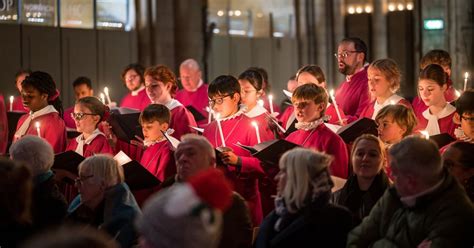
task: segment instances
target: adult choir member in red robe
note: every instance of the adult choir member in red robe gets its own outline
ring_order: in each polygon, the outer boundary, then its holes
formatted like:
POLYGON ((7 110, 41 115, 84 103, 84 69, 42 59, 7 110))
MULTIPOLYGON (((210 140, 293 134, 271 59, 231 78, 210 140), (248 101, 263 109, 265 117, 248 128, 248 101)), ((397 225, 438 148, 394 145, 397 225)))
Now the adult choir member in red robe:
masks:
POLYGON ((189 133, 196 133, 191 127, 196 127, 197 125, 193 115, 177 100, 173 98, 177 89, 177 80, 175 74, 167 67, 163 65, 157 65, 146 69, 145 74, 145 81, 146 91, 152 103, 165 105, 171 112, 171 118, 169 126, 174 130, 173 136, 178 139, 184 134, 189 133))
POLYGON ((232 76, 219 76, 209 84, 209 89, 208 93, 212 109, 216 115, 216 119, 204 128, 203 136, 207 138, 214 147, 221 151, 220 157, 224 163, 221 168, 223 169, 226 175, 233 183, 236 191, 243 196, 247 203, 251 214, 253 225, 258 226, 262 220, 262 209, 258 182, 258 178, 264 174, 259 160, 251 156, 249 152, 236 145, 238 143, 245 145, 252 146, 258 143, 257 140, 255 130, 251 124, 251 120, 239 110, 240 94, 241 89, 237 80, 232 76), (222 132, 220 132, 219 127, 220 124, 222 132))
POLYGON ((371 95, 374 100, 363 110, 360 117, 375 119, 376 115, 382 108, 391 104, 401 104, 411 108, 410 102, 398 95, 396 93, 400 87, 401 73, 395 61, 391 59, 380 59, 371 63, 368 68, 368 76, 369 90, 371 95))
POLYGON ((342 83, 336 91, 335 97, 337 103, 343 110, 347 118, 348 123, 352 122, 358 119, 363 110, 370 102, 370 95, 368 89, 367 67, 365 63, 367 59, 367 47, 361 39, 357 38, 344 38, 339 44, 336 56, 338 61, 338 70, 346 76, 346 80, 342 83))
POLYGON ((130 64, 122 71, 121 77, 125 84, 127 88, 130 92, 125 95, 122 99, 119 106, 129 108, 135 109, 141 111, 147 106, 151 103, 151 102, 146 93, 144 85, 144 67, 139 64, 130 64))
MULTIPOLYGON (((73 88, 75 96, 76 101, 84 97, 89 97, 94 95, 94 91, 92 87, 92 83, 90 79, 86 77, 79 77, 73 81, 73 88)), ((66 109, 65 109, 63 118, 65 122, 67 128, 77 129, 76 128, 76 126, 75 121, 72 115, 73 112, 74 114, 74 106, 71 107, 66 109)))
POLYGON ((208 117, 209 113, 206 108, 208 107, 208 99, 207 92, 208 86, 203 81, 201 77, 202 76, 200 68, 198 63, 193 59, 188 59, 181 63, 179 70, 180 75, 180 79, 183 89, 177 91, 175 99, 180 102, 186 107, 192 107, 202 115, 206 118, 197 122, 198 126, 202 127, 208 123, 208 117))
POLYGON ((65 124, 62 118, 61 118, 63 110, 62 105, 56 85, 52 78, 47 72, 37 71, 28 75, 22 83, 22 95, 23 103, 30 111, 29 113, 22 116, 19 120, 13 142, 28 134, 37 135, 47 140, 51 145, 55 153, 59 153, 64 151, 66 147, 66 131, 65 124))
POLYGON ((298 122, 296 125, 297 130, 289 135, 286 140, 307 148, 314 148, 319 151, 325 152, 333 156, 334 160, 331 164, 330 169, 332 175, 342 178, 348 178, 348 152, 345 144, 341 137, 340 137, 324 125, 324 113, 327 107, 328 101, 328 94, 323 88, 313 84, 305 84, 298 87, 293 94, 292 101, 295 108, 296 118, 298 122))
MULTIPOLYGON (((12 106, 12 110, 14 111, 29 112, 29 110, 23 105, 22 96, 21 98, 22 84, 23 80, 29 75, 31 74, 31 70, 26 70, 22 69, 16 73, 15 78, 16 88, 18 89, 19 95, 15 96, 14 97, 13 105, 12 106)), ((10 104, 7 108, 9 109, 10 108, 10 104)))

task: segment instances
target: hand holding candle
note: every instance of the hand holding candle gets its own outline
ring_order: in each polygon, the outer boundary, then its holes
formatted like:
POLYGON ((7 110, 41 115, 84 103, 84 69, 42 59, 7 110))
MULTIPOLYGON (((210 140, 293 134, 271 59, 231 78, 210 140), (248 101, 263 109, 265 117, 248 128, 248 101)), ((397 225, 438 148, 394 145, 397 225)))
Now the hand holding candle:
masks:
POLYGON ((104 87, 104 92, 108 102, 108 104, 111 104, 112 102, 110 98, 109 91, 108 87, 104 87))
POLYGON ((14 96, 10 96, 9 101, 10 99, 10 103, 9 110, 11 113, 13 110, 13 106, 14 96))
POLYGON ((41 139, 40 128, 40 123, 37 121, 35 124, 36 129, 38 137, 40 137, 41 139))
POLYGON ((464 89, 462 90, 466 91, 467 89, 467 84, 469 77, 469 73, 467 72, 465 72, 464 77, 464 89))
POLYGON ((225 147, 226 146, 224 137, 220 121, 220 114, 218 113, 215 115, 218 128, 219 134, 221 139, 222 147, 225 147))
POLYGON ((332 100, 332 102, 335 108, 339 121, 339 122, 342 127, 343 123, 340 112, 339 111, 338 106, 335 99, 334 95, 334 91, 332 88, 330 91, 330 96, 332 100))
POLYGON ((259 128, 257 122, 253 121, 252 121, 252 126, 254 126, 256 132, 257 142, 260 143, 261 143, 261 140, 259 132, 259 128))

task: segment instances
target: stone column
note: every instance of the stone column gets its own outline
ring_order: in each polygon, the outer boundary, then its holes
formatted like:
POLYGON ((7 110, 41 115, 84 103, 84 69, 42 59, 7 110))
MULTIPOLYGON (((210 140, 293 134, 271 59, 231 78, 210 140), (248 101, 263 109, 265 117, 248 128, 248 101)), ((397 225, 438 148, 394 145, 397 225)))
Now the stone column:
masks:
POLYGON ((386 58, 388 54, 387 51, 387 23, 386 19, 387 7, 387 0, 374 0, 373 3, 372 26, 373 31, 372 36, 372 47, 373 51, 369 51, 372 55, 372 60, 380 59, 382 58, 386 58))

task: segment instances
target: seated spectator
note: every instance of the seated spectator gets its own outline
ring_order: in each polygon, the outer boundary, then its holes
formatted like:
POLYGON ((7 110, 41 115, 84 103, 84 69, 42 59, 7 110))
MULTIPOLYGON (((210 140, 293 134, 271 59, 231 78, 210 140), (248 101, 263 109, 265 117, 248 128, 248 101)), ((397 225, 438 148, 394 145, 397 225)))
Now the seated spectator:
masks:
POLYGON ((65 198, 60 192, 56 182, 55 177, 51 169, 54 162, 54 153, 50 144, 45 140, 33 135, 27 135, 19 140, 10 147, 10 157, 14 160, 23 162, 29 168, 32 173, 33 179, 32 210, 32 219, 35 229, 43 229, 55 225, 61 224, 67 213, 67 203, 65 198))
POLYGON ((361 224, 350 232, 348 238, 348 247, 471 247, 474 242, 472 231, 474 224, 474 209, 465 192, 452 176, 443 167, 438 148, 432 141, 417 137, 407 137, 389 150, 390 161, 394 180, 394 187, 387 190, 361 224))
POLYGON ((72 221, 88 224, 95 226, 107 232, 110 236, 114 237, 122 247, 129 247, 136 243, 136 235, 133 226, 133 222, 136 216, 140 214, 140 210, 133 196, 128 187, 124 182, 123 168, 114 160, 110 157, 106 155, 96 155, 86 159, 78 166, 78 173, 79 177, 76 180, 76 185, 80 193, 71 203, 68 210, 69 215, 68 219, 72 221))
POLYGON ((343 188, 337 191, 333 194, 333 203, 346 207, 352 212, 354 223, 359 224, 364 217, 368 215, 373 207, 389 186, 389 181, 383 169, 385 162, 385 148, 381 140, 371 134, 366 134, 356 139, 351 152, 352 166, 354 173, 346 182, 343 188))
POLYGON ((280 160, 280 173, 275 177, 278 181, 277 194, 275 201, 275 210, 264 219, 254 246, 258 248, 265 247, 344 247, 347 235, 352 227, 351 214, 346 209, 335 206, 329 202, 333 185, 328 169, 332 159, 326 154, 302 148, 296 148, 285 153, 280 160))
POLYGON ((22 164, 4 158, 0 158, 0 243, 0 247, 5 248, 16 247, 31 234, 31 205, 32 175, 28 168, 22 164))
POLYGON ((232 196, 231 185, 225 178, 222 172, 216 169, 208 169, 188 178, 186 183, 178 184, 154 195, 145 205, 143 211, 143 215, 139 217, 136 223, 138 229, 141 234, 141 247, 154 248, 186 247, 205 248, 213 248, 218 247, 221 231, 222 233, 222 212, 226 210, 232 203, 232 196))
POLYGON ((443 154, 443 159, 445 167, 449 169, 451 173, 461 184, 464 188, 470 200, 474 203, 474 143, 464 142, 458 142, 451 144, 443 154))
MULTIPOLYGON (((166 188, 176 183, 185 182, 192 176, 200 172, 216 166, 215 162, 216 158, 215 150, 206 138, 193 134, 187 134, 182 137, 182 141, 177 148, 175 156, 177 171, 176 175, 167 179, 161 186, 166 188)), ((228 210, 224 212, 223 217, 222 237, 218 247, 223 248, 227 248, 250 247, 252 240, 252 224, 249 211, 244 199, 241 195, 234 191, 232 197, 232 204, 228 210)))

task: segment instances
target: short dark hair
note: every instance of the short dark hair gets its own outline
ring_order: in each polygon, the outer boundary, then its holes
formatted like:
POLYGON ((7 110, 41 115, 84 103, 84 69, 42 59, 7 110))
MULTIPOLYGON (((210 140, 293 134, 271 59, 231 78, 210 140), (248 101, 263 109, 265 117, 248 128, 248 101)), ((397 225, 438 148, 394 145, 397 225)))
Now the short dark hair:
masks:
POLYGON ((30 86, 36 89, 41 93, 48 94, 48 104, 52 104, 62 118, 63 115, 63 109, 62 102, 60 99, 59 95, 57 95, 59 91, 57 90, 56 85, 51 75, 46 72, 40 71, 35 71, 25 78, 25 79, 22 83, 22 87, 30 86), (58 96, 51 99, 49 98, 53 96, 58 96))
POLYGON ((435 49, 428 52, 424 55, 420 61, 420 69, 424 69, 427 66, 431 64, 437 64, 442 66, 446 66, 451 69, 452 61, 450 54, 447 51, 439 49, 435 49))
POLYGON ((257 71, 252 69, 247 69, 247 70, 240 74, 238 78, 238 80, 245 80, 247 81, 258 91, 262 90, 263 84, 263 78, 261 74, 257 71))
POLYGON ((419 79, 420 80, 425 79, 434 81, 435 82, 440 86, 446 85, 448 81, 448 77, 442 66, 441 66, 437 64, 431 64, 427 66, 420 72, 419 79))
POLYGON ((250 67, 249 70, 255 70, 259 72, 263 79, 263 85, 267 87, 263 90, 266 92, 269 92, 271 88, 271 86, 269 82, 269 78, 268 73, 264 68, 260 67, 250 67))
POLYGON ((165 105, 159 104, 150 104, 142 111, 139 118, 140 124, 142 124, 146 122, 150 122, 157 121, 160 123, 165 123, 169 124, 170 123, 171 115, 170 111, 165 105))
POLYGON ((458 162, 462 165, 467 168, 474 168, 474 152, 473 154, 474 148, 474 143, 464 142, 454 142, 450 147, 450 148, 454 148, 460 151, 461 155, 458 162))
POLYGON ((310 74, 316 78, 320 84, 326 81, 325 76, 322 70, 319 66, 311 64, 301 67, 301 68, 297 71, 295 79, 297 80, 301 73, 306 72, 310 74))
POLYGON ((209 84, 208 89, 208 97, 211 98, 217 95, 228 95, 232 96, 236 93, 240 94, 241 89, 237 79, 234 77, 230 75, 221 75, 216 78, 209 84))
POLYGON ((353 43, 354 45, 355 50, 364 54, 364 62, 367 61, 367 57, 368 49, 366 43, 361 39, 357 37, 347 37, 340 41, 342 42, 339 43, 353 43))
POLYGON ((474 90, 470 89, 465 91, 464 91, 462 95, 455 101, 456 109, 457 113, 462 116, 465 113, 474 114, 474 90))
POLYGON ((77 78, 73 81, 73 88, 77 87, 77 86, 85 84, 89 89, 92 89, 92 82, 90 78, 83 76, 81 76, 77 78))
POLYGON ((145 80, 144 81, 144 76, 145 68, 140 64, 136 63, 132 63, 132 64, 127 65, 123 70, 121 74, 121 77, 124 82, 125 80, 125 75, 129 70, 133 70, 138 74, 140 78, 140 82, 143 84, 145 80))

